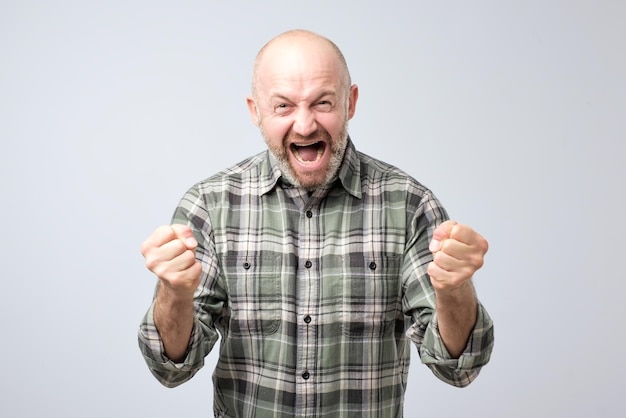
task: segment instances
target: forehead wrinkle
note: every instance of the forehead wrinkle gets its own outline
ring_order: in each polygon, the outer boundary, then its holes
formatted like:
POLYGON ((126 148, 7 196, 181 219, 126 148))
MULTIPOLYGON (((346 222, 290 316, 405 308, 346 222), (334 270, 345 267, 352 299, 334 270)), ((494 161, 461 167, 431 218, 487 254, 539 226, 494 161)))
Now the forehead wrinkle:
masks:
POLYGON ((269 100, 280 99, 290 102, 315 102, 325 97, 332 97, 333 99, 337 97, 335 90, 325 90, 315 94, 315 92, 311 92, 311 94, 307 94, 307 92, 302 92, 301 96, 296 98, 292 97, 287 93, 287 94, 277 91, 271 92, 268 96, 269 100))

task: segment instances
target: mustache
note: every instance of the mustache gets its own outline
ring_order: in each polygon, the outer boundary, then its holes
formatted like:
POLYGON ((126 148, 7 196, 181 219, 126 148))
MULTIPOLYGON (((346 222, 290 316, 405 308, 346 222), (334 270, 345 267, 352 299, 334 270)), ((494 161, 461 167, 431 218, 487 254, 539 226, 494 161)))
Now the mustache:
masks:
POLYGON ((312 142, 320 140, 325 140, 330 143, 333 141, 330 135, 326 130, 322 128, 318 128, 318 129, 309 135, 303 136, 292 131, 292 130, 288 131, 283 140, 283 142, 286 146, 290 141, 296 140, 301 141, 310 141, 312 142))

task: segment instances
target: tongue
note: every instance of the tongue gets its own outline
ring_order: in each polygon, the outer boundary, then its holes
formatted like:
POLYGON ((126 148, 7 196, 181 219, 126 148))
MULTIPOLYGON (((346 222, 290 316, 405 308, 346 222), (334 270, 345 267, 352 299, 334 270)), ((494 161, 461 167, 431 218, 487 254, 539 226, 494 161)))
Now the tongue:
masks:
POLYGON ((308 146, 304 147, 299 147, 298 149, 298 153, 302 160, 305 161, 315 161, 317 158, 318 147, 316 146, 308 146))

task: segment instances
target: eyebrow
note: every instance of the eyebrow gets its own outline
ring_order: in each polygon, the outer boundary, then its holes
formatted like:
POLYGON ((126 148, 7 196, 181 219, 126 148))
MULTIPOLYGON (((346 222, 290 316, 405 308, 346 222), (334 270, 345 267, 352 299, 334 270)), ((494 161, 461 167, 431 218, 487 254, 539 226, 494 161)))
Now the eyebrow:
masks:
MULTIPOLYGON (((336 91, 332 90, 327 90, 322 92, 312 101, 314 102, 328 96, 336 97, 337 95, 336 91)), ((277 93, 269 96, 269 100, 274 100, 278 99, 283 100, 289 102, 293 101, 292 100, 283 94, 279 93, 277 93)))

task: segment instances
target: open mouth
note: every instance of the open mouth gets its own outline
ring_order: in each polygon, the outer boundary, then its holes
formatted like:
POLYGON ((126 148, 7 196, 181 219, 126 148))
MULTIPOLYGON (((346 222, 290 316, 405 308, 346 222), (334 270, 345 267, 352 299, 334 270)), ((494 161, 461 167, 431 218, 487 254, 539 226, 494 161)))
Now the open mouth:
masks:
POLYGON ((299 162, 304 164, 311 163, 317 161, 321 158, 324 153, 326 144, 322 141, 307 145, 303 145, 291 144, 290 148, 294 156, 299 162))

